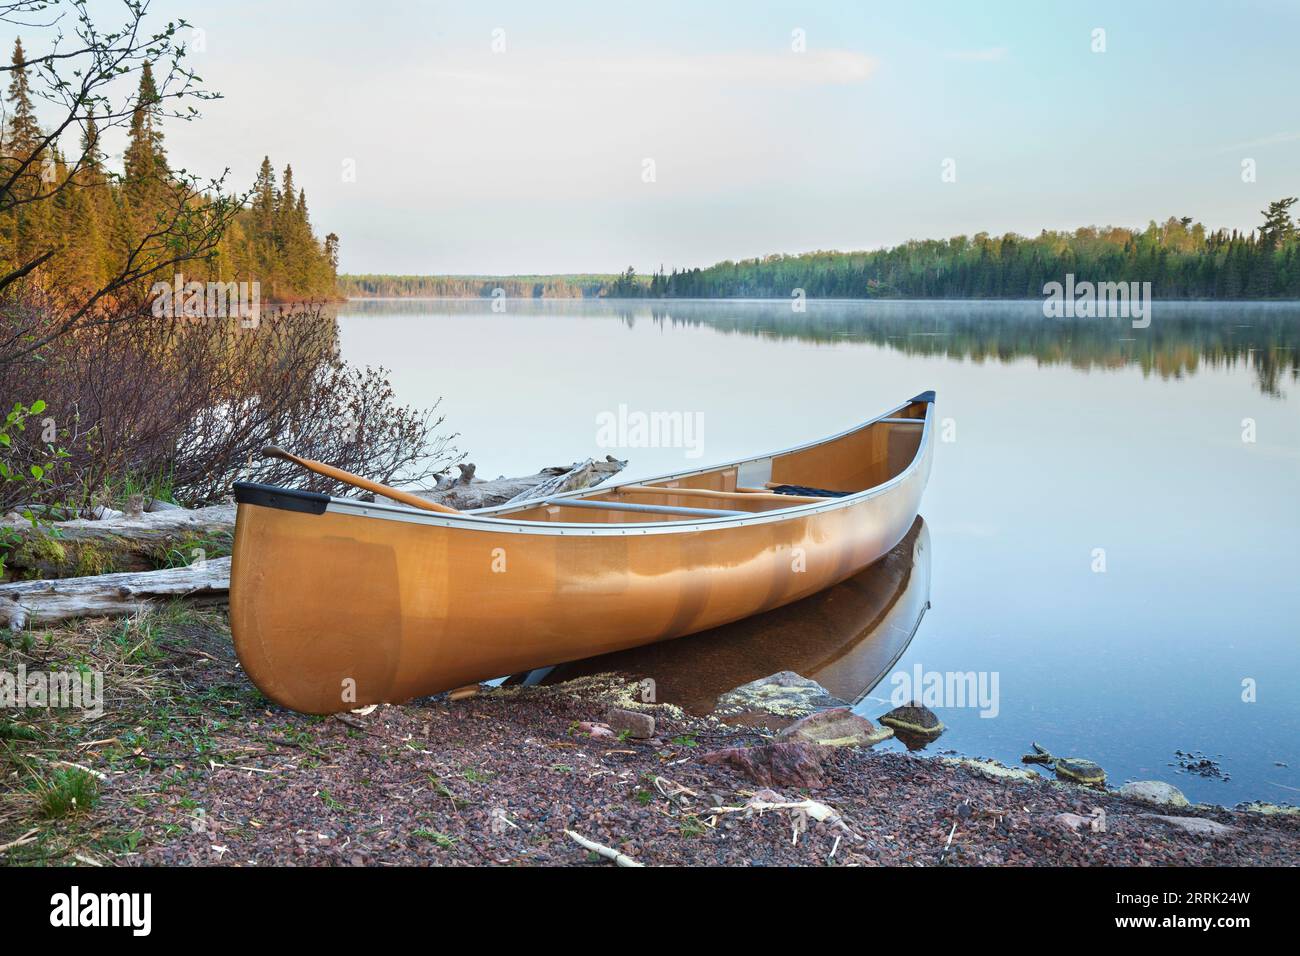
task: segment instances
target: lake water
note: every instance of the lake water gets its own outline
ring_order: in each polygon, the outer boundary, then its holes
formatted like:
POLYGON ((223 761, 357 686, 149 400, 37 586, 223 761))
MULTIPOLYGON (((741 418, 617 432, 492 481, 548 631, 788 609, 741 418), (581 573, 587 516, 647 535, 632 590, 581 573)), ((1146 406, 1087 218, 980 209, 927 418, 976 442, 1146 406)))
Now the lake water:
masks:
MULTIPOLYGON (((401 400, 420 406, 441 397, 448 424, 482 477, 531 473, 540 467, 609 454, 630 460, 623 478, 645 477, 783 448, 838 432, 928 389, 937 390, 938 445, 922 509, 930 606, 910 642, 877 657, 889 673, 857 706, 870 718, 888 710, 894 675, 933 672, 997 675, 996 716, 973 706, 935 708, 949 729, 927 752, 951 750, 1016 763, 1034 740, 1056 754, 1089 757, 1107 769, 1112 786, 1129 779, 1165 779, 1195 800, 1300 802, 1300 676, 1300 304, 1226 305, 1155 303, 1150 328, 1135 330, 1127 320, 1045 320, 1038 302, 811 302, 800 315, 787 303, 717 301, 506 301, 501 314, 486 300, 368 300, 340 308, 342 354, 353 363, 384 365, 401 400), (597 418, 627 412, 684 412, 701 426, 690 447, 601 447, 597 418), (1180 771, 1179 750, 1216 760, 1227 780, 1180 771)), ((870 617, 870 595, 858 595, 859 610, 828 616, 808 607, 812 635, 870 617)), ((690 671, 693 636, 673 647, 679 667, 690 671)), ((777 637, 736 657, 767 662, 777 637)), ((769 633, 789 635, 799 622, 787 616, 769 633)))

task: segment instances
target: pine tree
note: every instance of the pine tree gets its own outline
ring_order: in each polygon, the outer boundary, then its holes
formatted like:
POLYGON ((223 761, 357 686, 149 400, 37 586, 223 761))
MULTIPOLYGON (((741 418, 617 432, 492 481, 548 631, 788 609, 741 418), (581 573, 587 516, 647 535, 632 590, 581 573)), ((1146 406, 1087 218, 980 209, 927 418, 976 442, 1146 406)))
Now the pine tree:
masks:
POLYGON ((109 277, 111 254, 95 189, 91 187, 75 187, 64 192, 71 196, 68 225, 66 233, 68 243, 76 253, 66 257, 66 281, 84 290, 93 291, 102 287, 109 277))
POLYGON ((1296 197, 1289 197, 1270 203, 1266 209, 1260 212, 1266 219, 1260 230, 1261 242, 1270 249, 1283 245, 1297 236, 1296 225, 1292 222, 1290 209, 1298 201, 1296 197))
POLYGON ((163 143, 163 135, 158 114, 160 99, 150 65, 146 60, 143 67, 128 134, 128 142, 124 155, 124 190, 134 235, 138 238, 150 231, 168 200, 169 169, 163 143))
POLYGON ((9 252, 17 262, 27 261, 44 251, 51 232, 51 211, 43 202, 26 202, 47 189, 45 181, 52 172, 48 156, 42 155, 41 145, 43 137, 32 103, 25 53, 20 39, 16 39, 13 51, 11 78, 8 93, 10 120, 4 132, 3 171, 7 176, 24 163, 26 167, 9 192, 16 204, 12 220, 5 232, 9 252))
POLYGON ((273 231, 277 202, 276 175, 268 157, 263 157, 253 189, 252 206, 258 226, 267 236, 273 231))
POLYGON ((7 158, 11 161, 20 161, 30 156, 40 143, 42 136, 36 117, 31 97, 25 54, 20 38, 15 40, 12 61, 11 79, 8 94, 11 116, 5 140, 7 158))
POLYGON ((97 124, 93 116, 87 116, 81 139, 81 159, 82 181, 88 185, 97 186, 102 184, 104 179, 104 158, 99 145, 99 133, 97 124))

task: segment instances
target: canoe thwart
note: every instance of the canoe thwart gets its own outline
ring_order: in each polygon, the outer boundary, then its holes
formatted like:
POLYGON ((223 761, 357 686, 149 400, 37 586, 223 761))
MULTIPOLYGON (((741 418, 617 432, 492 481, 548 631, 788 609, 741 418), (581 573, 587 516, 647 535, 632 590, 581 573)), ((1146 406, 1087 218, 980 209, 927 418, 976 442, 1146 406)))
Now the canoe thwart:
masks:
MULTIPOLYGON (((635 484, 622 486, 613 490, 619 493, 674 495, 729 500, 777 500, 774 493, 765 489, 748 490, 738 487, 734 492, 697 488, 655 486, 635 484)), ((811 503, 821 499, 816 496, 807 497, 806 501, 789 500, 789 496, 783 496, 786 503, 791 506, 801 503, 811 503)))
POLYGON ((742 511, 687 507, 680 507, 576 499, 546 500, 543 504, 550 507, 572 507, 679 515, 694 517, 725 517, 744 516, 751 513, 742 511))

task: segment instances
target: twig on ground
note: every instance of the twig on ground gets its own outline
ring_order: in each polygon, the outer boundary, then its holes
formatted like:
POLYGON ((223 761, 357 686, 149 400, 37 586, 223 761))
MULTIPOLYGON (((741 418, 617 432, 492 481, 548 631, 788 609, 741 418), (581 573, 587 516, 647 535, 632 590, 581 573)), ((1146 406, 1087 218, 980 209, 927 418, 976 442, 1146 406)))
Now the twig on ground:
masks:
POLYGON ((565 829, 565 834, 586 849, 614 862, 619 866, 626 867, 643 867, 643 864, 620 852, 609 847, 590 840, 570 830, 565 829))
POLYGON ((78 769, 96 778, 100 781, 108 781, 108 775, 75 762, 63 760, 50 760, 46 758, 37 758, 43 760, 53 766, 63 766, 78 769))
POLYGON ((34 842, 39 831, 39 828, 33 828, 12 841, 4 844, 0 844, 0 855, 11 849, 34 842))

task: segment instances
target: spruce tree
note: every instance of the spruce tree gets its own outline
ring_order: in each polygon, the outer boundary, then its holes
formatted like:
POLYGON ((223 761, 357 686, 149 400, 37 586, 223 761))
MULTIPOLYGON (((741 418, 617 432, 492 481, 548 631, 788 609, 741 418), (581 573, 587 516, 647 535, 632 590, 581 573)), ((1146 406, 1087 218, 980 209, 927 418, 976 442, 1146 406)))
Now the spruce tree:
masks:
POLYGON ((10 118, 5 138, 7 157, 13 161, 20 161, 30 156, 40 143, 42 136, 33 106, 24 50, 20 38, 15 40, 12 58, 11 78, 8 93, 10 118))
POLYGON ((46 209, 44 203, 29 201, 47 189, 43 179, 50 171, 47 157, 40 155, 43 136, 34 111, 24 50, 20 38, 15 40, 8 97, 10 119, 4 132, 3 171, 6 177, 23 164, 27 164, 6 198, 15 202, 12 222, 6 224, 5 235, 9 253, 17 262, 24 262, 44 252, 50 231, 52 210, 46 209))
POLYGON ((258 227, 265 235, 269 235, 274 227, 275 214, 277 202, 276 175, 268 157, 263 157, 253 189, 252 205, 258 227))
POLYGON ((150 64, 146 61, 143 67, 128 134, 128 142, 124 155, 124 190, 135 236, 142 236, 152 229, 158 218, 167 209, 169 171, 163 141, 159 111, 160 100, 150 64))

